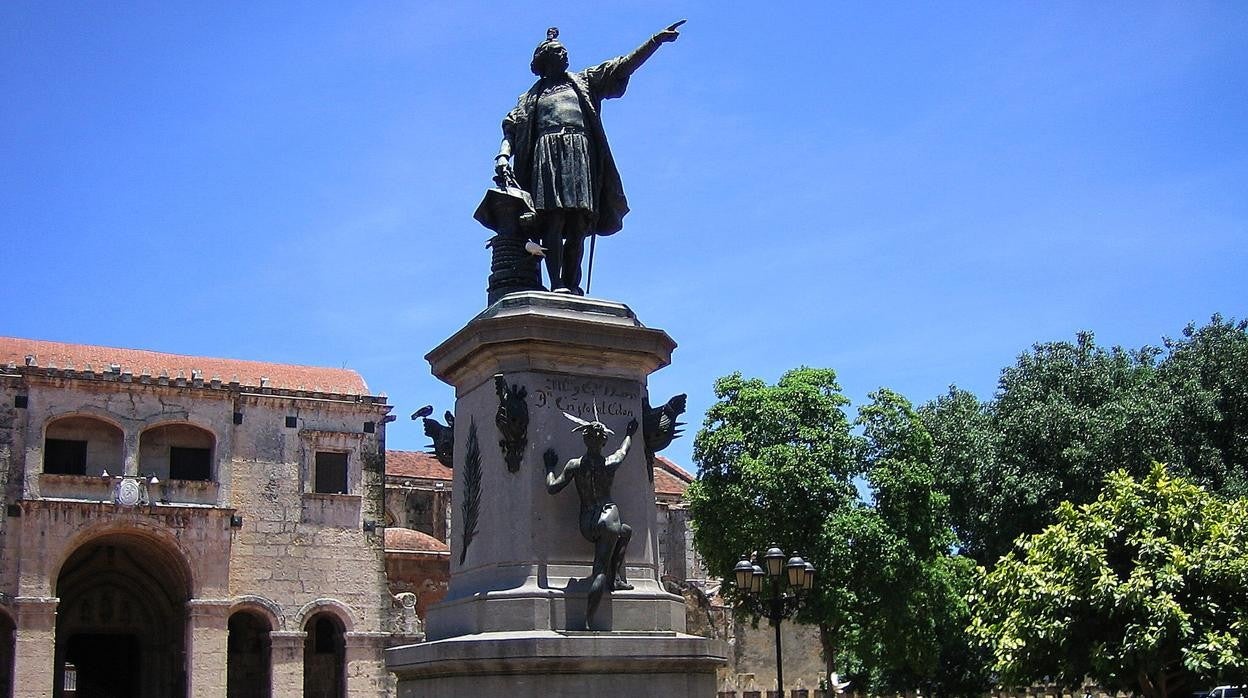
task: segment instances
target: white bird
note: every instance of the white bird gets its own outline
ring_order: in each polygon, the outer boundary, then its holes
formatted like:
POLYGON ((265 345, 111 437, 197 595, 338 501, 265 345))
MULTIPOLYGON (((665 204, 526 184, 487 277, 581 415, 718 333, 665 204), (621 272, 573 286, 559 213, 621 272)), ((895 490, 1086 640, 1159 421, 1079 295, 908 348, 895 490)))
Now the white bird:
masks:
POLYGON ((540 257, 544 257, 545 248, 541 246, 537 243, 530 240, 525 242, 525 250, 531 254, 540 257))
POLYGON ((849 686, 851 682, 849 681, 841 682, 837 673, 833 672, 830 678, 830 683, 835 693, 839 694, 843 692, 845 688, 849 686))

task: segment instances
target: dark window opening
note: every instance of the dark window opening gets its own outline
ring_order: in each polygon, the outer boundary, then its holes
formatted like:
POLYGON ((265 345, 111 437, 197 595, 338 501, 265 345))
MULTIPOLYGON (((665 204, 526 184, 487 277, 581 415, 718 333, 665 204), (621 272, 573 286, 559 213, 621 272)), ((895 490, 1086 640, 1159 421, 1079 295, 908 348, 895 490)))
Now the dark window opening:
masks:
POLYGON ((206 481, 211 479, 211 448, 170 447, 169 478, 177 480, 195 480, 206 481))
POLYGON ((336 493, 343 494, 347 493, 347 454, 340 452, 316 452, 314 491, 318 493, 336 493))
POLYGON ((288 428, 295 428, 298 426, 297 417, 293 416, 287 416, 285 419, 285 426, 288 428))
POLYGON ((12 695, 12 674, 15 652, 15 637, 16 629, 14 623, 7 615, 0 613, 0 695, 7 696, 12 695))
POLYGON ((79 475, 86 475, 86 464, 87 442, 79 440, 55 439, 50 438, 45 440, 44 455, 44 472, 54 474, 79 475))
POLYGON ((228 622, 227 661, 227 698, 269 698, 271 682, 270 674, 271 654, 268 623, 255 615, 246 611, 231 615, 228 622))
POLYGON ((28 396, 24 395, 16 395, 14 398, 14 407, 20 409, 24 409, 28 407, 28 396))
POLYGON ((82 696, 139 696, 142 683, 142 652, 138 636, 131 634, 78 633, 69 638, 65 659, 65 663, 74 665, 76 669, 76 686, 73 695, 82 696))
POLYGON ((342 698, 346 695, 345 646, 342 628, 333 619, 322 614, 315 618, 306 625, 307 636, 304 642, 304 688, 303 697, 308 698, 342 698))
POLYGON ((315 637, 314 642, 314 652, 319 653, 332 653, 336 651, 335 642, 335 628, 333 623, 327 618, 322 617, 316 620, 314 633, 315 637))

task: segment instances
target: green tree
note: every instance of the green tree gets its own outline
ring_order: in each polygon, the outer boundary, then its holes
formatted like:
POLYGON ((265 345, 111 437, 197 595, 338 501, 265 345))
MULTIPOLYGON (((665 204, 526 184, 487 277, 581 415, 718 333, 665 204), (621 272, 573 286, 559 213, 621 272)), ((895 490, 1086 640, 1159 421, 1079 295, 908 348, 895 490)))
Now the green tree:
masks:
POLYGON ((952 386, 947 393, 923 406, 919 412, 924 427, 932 438, 932 460, 936 473, 936 485, 948 496, 950 521, 957 536, 957 544, 961 553, 980 561, 991 557, 987 547, 995 542, 997 525, 995 517, 1009 510, 1002 498, 1002 488, 993 484, 1002 473, 997 467, 998 435, 987 403, 983 403, 972 393, 952 386))
POLYGON ((1088 676, 1110 689, 1135 689, 1152 698, 1180 695, 1210 681, 1241 682, 1248 678, 1248 642, 1248 500, 1215 497, 1185 480, 1170 477, 1162 465, 1154 465, 1142 480, 1133 479, 1127 470, 1114 471, 1096 501, 1078 507, 1066 501, 1056 509, 1056 522, 1039 533, 1019 539, 1017 547, 984 576, 979 592, 972 597, 972 633, 990 649, 996 670, 1004 681, 1022 685, 1050 677, 1073 690, 1088 676))
POLYGON ((937 470, 933 464, 933 441, 917 412, 903 396, 884 388, 870 395, 871 402, 860 409, 858 421, 864 436, 863 462, 872 497, 869 515, 877 520, 869 529, 873 536, 861 546, 858 599, 860 604, 863 663, 872 669, 872 690, 899 691, 921 686, 928 695, 979 695, 988 686, 984 660, 970 644, 964 630, 970 616, 963 597, 973 578, 971 560, 952 553, 954 535, 949 523, 949 497, 936 487, 937 470))
POLYGON ((694 458, 701 472, 688 491, 695 544, 711 572, 723 578, 723 589, 730 598, 737 594, 731 571, 742 556, 770 543, 808 558, 817 566, 818 581, 798 620, 819 625, 827 662, 835 662, 837 642, 853 635, 852 620, 853 599, 844 582, 849 551, 843 547, 826 547, 838 525, 855 527, 856 491, 852 481, 857 472, 857 443, 843 410, 848 404, 831 369, 800 368, 786 372, 774 386, 735 373, 715 381, 716 403, 707 412, 704 425, 694 441, 694 458))
POLYGON ((1146 473, 1152 461, 1171 461, 1177 453, 1169 434, 1173 399, 1158 377, 1156 360, 1159 350, 1146 347, 1139 350, 1098 347, 1091 332, 1081 332, 1075 341, 1038 344, 1002 372, 995 398, 976 411, 965 393, 955 390, 923 409, 931 432, 941 440, 936 449, 937 468, 948 477, 944 486, 954 499, 954 525, 960 536, 960 548, 986 566, 994 563, 1020 534, 1037 532, 1051 521, 1053 504, 1067 499, 1079 503, 1091 501, 1112 463, 1138 476, 1146 473))
POLYGON ((1248 321, 1224 321, 1220 315, 1214 315, 1209 324, 1198 328, 1190 323, 1184 330, 1181 338, 1164 340, 1168 353, 1159 366, 1160 379, 1174 400, 1169 434, 1178 452, 1178 462, 1195 482, 1213 491, 1229 496, 1248 496, 1248 321))

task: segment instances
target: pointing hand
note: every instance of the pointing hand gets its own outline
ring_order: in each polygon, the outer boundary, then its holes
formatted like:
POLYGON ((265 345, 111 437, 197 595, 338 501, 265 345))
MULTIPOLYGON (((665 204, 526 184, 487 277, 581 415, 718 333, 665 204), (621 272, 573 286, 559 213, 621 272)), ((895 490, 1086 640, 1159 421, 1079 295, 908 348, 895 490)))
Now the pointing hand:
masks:
POLYGON ((688 21, 683 19, 672 24, 654 36, 654 40, 659 43, 674 42, 679 36, 679 27, 688 21))

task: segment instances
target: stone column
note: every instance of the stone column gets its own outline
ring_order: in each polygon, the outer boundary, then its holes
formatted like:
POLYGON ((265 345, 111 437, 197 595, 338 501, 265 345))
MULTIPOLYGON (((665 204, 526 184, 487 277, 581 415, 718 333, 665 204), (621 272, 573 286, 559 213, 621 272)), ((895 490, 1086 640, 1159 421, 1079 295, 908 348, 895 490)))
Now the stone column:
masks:
POLYGON ((348 632, 344 634, 345 646, 345 668, 348 697, 373 698, 382 695, 391 695, 390 685, 391 681, 390 674, 384 663, 382 651, 391 637, 389 633, 375 632, 348 632))
POLYGON ((227 599, 192 599, 187 603, 186 652, 188 667, 188 695, 197 698, 213 698, 225 695, 227 683, 228 643, 228 615, 231 602, 227 599))
POLYGON ((139 467, 139 458, 140 454, 139 447, 140 435, 127 430, 124 434, 122 448, 122 473, 115 473, 119 475, 137 476, 139 467))
POLYGON ((13 698, 42 698, 53 695, 54 672, 56 668, 55 655, 55 639, 56 615, 59 599, 54 597, 18 597, 14 601, 16 613, 16 638, 14 651, 13 698))
POLYGON ((303 695, 304 649, 307 633, 303 631, 274 631, 269 633, 271 652, 271 696, 294 697, 303 695))

